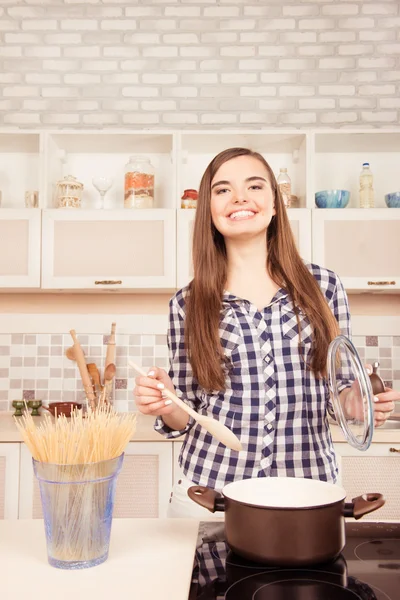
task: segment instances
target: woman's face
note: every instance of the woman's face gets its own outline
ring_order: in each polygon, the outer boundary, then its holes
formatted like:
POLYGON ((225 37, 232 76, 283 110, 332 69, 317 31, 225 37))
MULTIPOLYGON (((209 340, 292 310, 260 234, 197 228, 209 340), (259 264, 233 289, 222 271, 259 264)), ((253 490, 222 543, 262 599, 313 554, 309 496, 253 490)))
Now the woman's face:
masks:
POLYGON ((269 180, 269 175, 264 165, 256 158, 249 156, 239 156, 224 163, 217 171, 211 183, 211 214, 214 225, 224 238, 240 239, 253 237, 260 234, 264 235, 275 212, 273 192, 269 180))

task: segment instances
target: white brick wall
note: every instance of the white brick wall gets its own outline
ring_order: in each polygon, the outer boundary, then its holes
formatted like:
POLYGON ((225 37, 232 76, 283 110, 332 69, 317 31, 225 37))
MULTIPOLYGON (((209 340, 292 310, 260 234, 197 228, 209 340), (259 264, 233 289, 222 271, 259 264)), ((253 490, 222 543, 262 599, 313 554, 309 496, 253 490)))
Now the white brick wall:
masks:
POLYGON ((4 128, 85 127, 212 127, 304 126, 353 127, 364 123, 368 126, 387 127, 400 124, 400 0, 335 0, 300 0, 288 4, 277 0, 54 0, 0 0, 0 126, 4 128))

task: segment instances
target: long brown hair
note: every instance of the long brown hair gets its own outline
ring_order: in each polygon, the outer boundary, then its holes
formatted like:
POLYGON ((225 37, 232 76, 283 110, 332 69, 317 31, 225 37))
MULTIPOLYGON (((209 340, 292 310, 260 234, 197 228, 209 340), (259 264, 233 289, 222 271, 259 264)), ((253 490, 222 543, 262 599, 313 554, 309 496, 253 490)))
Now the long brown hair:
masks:
POLYGON ((186 298, 185 343, 194 376, 202 387, 207 390, 225 390, 225 378, 222 366, 223 352, 219 336, 220 315, 224 288, 227 276, 227 257, 224 239, 222 235, 213 224, 210 205, 212 180, 223 163, 240 156, 248 156, 258 159, 266 168, 274 198, 275 214, 267 230, 267 271, 275 282, 286 289, 294 304, 299 328, 300 322, 296 311, 299 306, 307 316, 313 329, 313 350, 310 367, 317 375, 325 373, 328 347, 330 342, 339 332, 338 324, 327 303, 316 280, 302 260, 297 250, 290 225, 274 174, 262 155, 245 148, 232 148, 219 153, 206 168, 200 184, 193 234, 193 254, 194 278, 189 285, 189 292, 186 298))

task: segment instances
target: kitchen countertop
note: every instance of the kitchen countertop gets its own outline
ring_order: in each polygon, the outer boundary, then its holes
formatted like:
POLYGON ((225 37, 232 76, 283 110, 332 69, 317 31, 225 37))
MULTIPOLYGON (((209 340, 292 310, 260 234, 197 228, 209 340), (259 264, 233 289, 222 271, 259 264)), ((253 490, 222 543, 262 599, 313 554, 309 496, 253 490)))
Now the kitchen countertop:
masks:
MULTIPOLYGON (((175 441, 181 443, 183 438, 177 438, 173 440, 167 439, 155 431, 153 427, 154 422, 154 418, 138 413, 136 432, 131 441, 146 442, 156 442, 175 441)), ((0 413, 0 443, 5 442, 21 442, 22 440, 11 413, 0 413)), ((400 429, 382 429, 376 428, 374 432, 373 443, 377 443, 400 444, 400 429)), ((332 438, 335 443, 347 443, 340 428, 336 425, 331 425, 332 438)), ((38 425, 45 418, 41 416, 35 417, 35 421, 38 425)))
MULTIPOLYGON (((136 428, 136 431, 131 441, 146 442, 157 442, 170 441, 155 431, 153 427, 154 423, 154 417, 151 417, 138 413, 136 428)), ((22 440, 21 436, 16 426, 11 412, 6 413, 0 413, 0 442, 21 442, 22 440)), ((38 417, 34 417, 35 423, 38 425, 44 421, 44 414, 38 417)), ((182 441, 181 437, 178 441, 182 441)))
POLYGON ((87 600, 92 598, 97 600, 126 599, 154 600, 162 598, 166 600, 188 600, 198 529, 198 521, 193 519, 113 519, 109 558, 103 564, 87 569, 70 571, 54 568, 48 564, 43 520, 0 521, 0 562, 1 566, 0 597, 5 600, 25 600, 29 598, 44 600, 87 600))

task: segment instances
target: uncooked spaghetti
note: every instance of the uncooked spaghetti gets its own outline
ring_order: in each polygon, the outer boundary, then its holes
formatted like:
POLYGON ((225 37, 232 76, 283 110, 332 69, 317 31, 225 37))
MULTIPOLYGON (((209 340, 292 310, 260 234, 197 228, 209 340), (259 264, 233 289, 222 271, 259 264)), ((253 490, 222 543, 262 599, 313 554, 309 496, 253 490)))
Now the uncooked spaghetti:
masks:
POLYGON ((26 412, 22 418, 15 419, 16 425, 20 432, 34 459, 40 462, 69 465, 86 464, 112 459, 122 454, 127 444, 134 434, 136 426, 136 413, 117 413, 110 405, 102 403, 94 410, 88 409, 87 413, 83 414, 82 410, 74 410, 70 418, 61 415, 54 420, 47 414, 43 423, 37 427, 30 413, 26 412))
POLYGON ((47 415, 41 425, 37 427, 29 412, 15 422, 34 459, 33 464, 40 486, 50 564, 64 568, 81 568, 98 564, 107 558, 116 478, 121 468, 124 449, 134 434, 136 425, 136 413, 118 413, 109 405, 103 404, 92 411, 90 407, 84 416, 81 410, 75 410, 70 419, 62 415, 54 420, 47 415))

